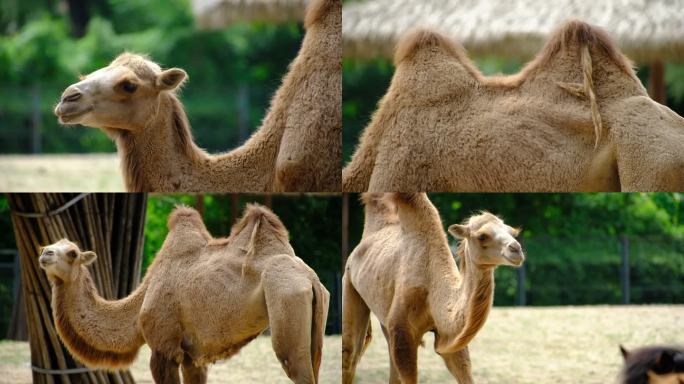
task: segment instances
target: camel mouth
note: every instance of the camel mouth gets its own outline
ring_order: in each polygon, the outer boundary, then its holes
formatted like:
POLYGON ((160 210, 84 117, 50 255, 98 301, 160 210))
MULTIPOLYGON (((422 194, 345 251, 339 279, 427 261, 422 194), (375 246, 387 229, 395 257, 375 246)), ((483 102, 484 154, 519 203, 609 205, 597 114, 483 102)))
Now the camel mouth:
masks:
POLYGON ((519 267, 522 265, 525 259, 523 254, 521 253, 519 258, 514 258, 504 253, 502 255, 512 266, 519 267))
POLYGON ((46 268, 53 264, 55 264, 55 262, 53 261, 39 260, 39 264, 41 268, 46 268))
POLYGON ((79 124, 79 122, 75 120, 89 112, 90 112, 90 109, 87 110, 75 113, 57 115, 60 123, 66 125, 75 125, 79 124))
MULTIPOLYGON (((72 111, 64 111, 64 106, 61 102, 56 108, 54 112, 58 119, 60 124, 69 125, 75 125, 80 123, 77 121, 79 118, 93 110, 92 106, 89 106, 84 109, 80 110, 72 111)), ((72 109, 71 107, 67 109, 72 109)))

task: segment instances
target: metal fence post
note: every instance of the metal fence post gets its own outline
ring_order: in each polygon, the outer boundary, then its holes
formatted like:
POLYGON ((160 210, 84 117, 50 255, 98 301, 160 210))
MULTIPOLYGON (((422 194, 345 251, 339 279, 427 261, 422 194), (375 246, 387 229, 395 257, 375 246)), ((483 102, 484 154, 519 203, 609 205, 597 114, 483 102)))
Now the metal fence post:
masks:
MULTIPOLYGON (((526 277, 525 264, 524 262, 517 270, 517 306, 526 306, 526 298, 525 281, 526 277)), ((524 244, 522 238, 519 240, 522 248, 524 244)))
POLYGON ((525 266, 523 263, 517 270, 517 283, 518 287, 517 292, 517 306, 525 306, 526 304, 525 276, 525 266))
POLYGON ((630 304, 630 280, 629 257, 629 239, 627 235, 623 235, 622 239, 621 254, 621 271, 620 275, 622 296, 622 304, 630 304))

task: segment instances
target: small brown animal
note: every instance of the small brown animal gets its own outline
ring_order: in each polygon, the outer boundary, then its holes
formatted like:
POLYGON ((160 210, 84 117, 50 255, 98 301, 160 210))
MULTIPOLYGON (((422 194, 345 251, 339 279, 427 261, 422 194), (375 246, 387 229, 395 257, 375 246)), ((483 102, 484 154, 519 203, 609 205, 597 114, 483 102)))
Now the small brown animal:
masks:
POLYGON ((250 204, 239 222, 233 225, 229 239, 215 239, 208 233, 197 211, 184 207, 176 208, 168 219, 169 233, 140 286, 126 298, 109 302, 98 295, 87 267, 97 259, 94 252, 81 250, 73 243, 65 239, 44 248, 38 260, 52 284, 52 308, 56 328, 61 339, 74 357, 88 366, 114 369, 131 365, 143 343, 147 343, 152 351, 150 366, 155 383, 180 384, 179 366, 186 383, 206 383, 207 365, 217 360, 229 358, 269 327, 274 351, 288 377, 295 383, 317 383, 321 360, 323 339, 330 295, 313 270, 297 257, 289 243, 287 230, 277 216, 265 207, 250 204))
POLYGON ((620 383, 627 384, 684 384, 684 350, 680 348, 659 346, 653 346, 640 348, 629 351, 622 346, 619 346, 624 359, 624 365, 620 375, 620 383))

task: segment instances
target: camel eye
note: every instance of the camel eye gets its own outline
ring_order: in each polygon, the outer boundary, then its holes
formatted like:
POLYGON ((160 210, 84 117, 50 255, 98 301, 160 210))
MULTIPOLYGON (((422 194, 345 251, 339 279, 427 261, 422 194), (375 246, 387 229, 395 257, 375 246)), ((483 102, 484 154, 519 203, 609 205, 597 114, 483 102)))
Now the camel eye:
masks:
POLYGON ((71 259, 75 259, 77 255, 76 251, 74 250, 70 250, 72 251, 67 252, 67 256, 71 259))
POLYGON ((127 93, 131 94, 133 93, 137 90, 138 86, 138 85, 128 80, 125 80, 120 83, 119 84, 120 89, 127 93))
POLYGON ((489 239, 489 236, 486 234, 481 234, 476 238, 480 241, 483 242, 489 239))

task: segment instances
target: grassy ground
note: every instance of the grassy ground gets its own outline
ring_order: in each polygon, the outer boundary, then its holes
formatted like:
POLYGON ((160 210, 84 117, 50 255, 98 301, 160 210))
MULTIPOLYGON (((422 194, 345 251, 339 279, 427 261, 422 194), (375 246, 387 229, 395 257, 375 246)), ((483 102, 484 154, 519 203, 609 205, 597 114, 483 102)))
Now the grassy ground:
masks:
MULTIPOLYGON (((621 357, 617 347, 621 343, 629 348, 655 343, 684 344, 684 305, 672 306, 609 306, 530 308, 495 308, 483 329, 470 347, 476 383, 614 383, 621 364, 621 357)), ((272 350, 269 337, 259 337, 231 360, 218 363, 210 368, 209 383, 289 383, 272 350)), ((386 344, 378 323, 374 321, 374 339, 358 367, 356 382, 361 383, 386 383, 388 378, 388 357, 386 344)), ((0 383, 30 383, 31 377, 28 367, 29 351, 27 343, 0 342, 0 383)), ((419 380, 424 383, 455 383, 439 357, 433 352, 431 335, 425 335, 425 347, 419 351, 419 380)), ((325 341, 324 359, 321 370, 321 383, 340 383, 340 336, 328 336, 325 341)), ((148 366, 149 350, 144 348, 133 367, 134 377, 141 383, 153 383, 148 366)))
MULTIPOLYGON (((282 369, 272 349, 270 338, 266 336, 260 336, 241 350, 239 354, 228 360, 217 363, 209 367, 209 383, 249 383, 272 384, 291 383, 282 369)), ((17 342, 1 341, 0 346, 0 383, 10 384, 31 383, 31 374, 28 365, 30 354, 28 343, 24 342, 17 342)), ((341 340, 339 336, 327 336, 324 342, 323 358, 320 372, 321 384, 339 383, 341 375, 341 340)), ((132 372, 137 383, 154 383, 149 368, 150 349, 145 345, 141 350, 132 368, 132 372)))
POLYGON ((116 192, 125 191, 122 178, 119 169, 118 159, 115 153, 107 154, 50 155, 0 155, 0 191, 7 192, 59 192, 64 191, 91 192, 116 192))
MULTIPOLYGON (((614 383, 621 364, 621 358, 618 347, 621 342, 628 348, 647 344, 662 343, 684 344, 684 306, 629 306, 625 307, 607 306, 535 308, 494 308, 484 328, 470 346, 475 383, 584 383, 614 383)), ((387 345, 376 320, 373 324, 374 339, 361 361, 357 370, 357 383, 386 383, 389 376, 387 345)), ((424 337, 425 347, 420 349, 418 359, 419 381, 423 383, 455 383, 446 369, 440 357, 434 353, 432 333, 424 337)))

